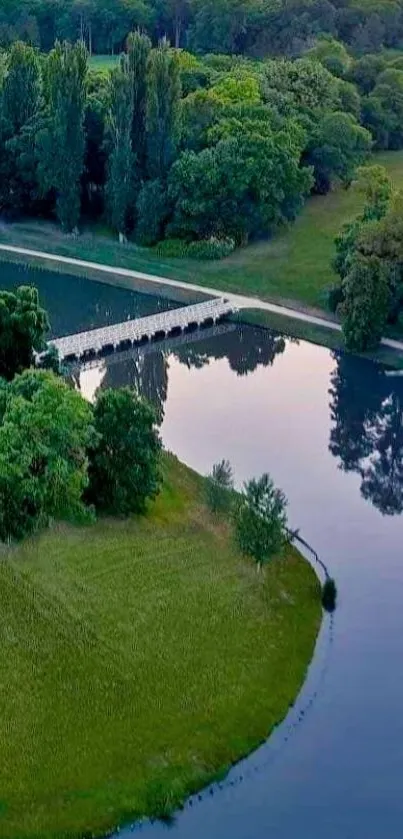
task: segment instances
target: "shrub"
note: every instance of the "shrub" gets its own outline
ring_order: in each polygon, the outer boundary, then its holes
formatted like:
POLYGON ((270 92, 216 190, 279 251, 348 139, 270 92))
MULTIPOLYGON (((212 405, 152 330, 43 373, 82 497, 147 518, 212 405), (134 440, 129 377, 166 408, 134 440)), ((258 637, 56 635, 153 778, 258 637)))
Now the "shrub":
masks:
POLYGON ((229 511, 232 501, 232 492, 234 484, 232 468, 228 460, 223 460, 213 466, 212 473, 208 476, 206 486, 206 502, 210 510, 214 513, 224 513, 229 511))
POLYGON ((192 258, 203 260, 217 260, 222 259, 230 255, 235 248, 235 243, 234 239, 228 237, 224 238, 210 237, 209 239, 193 241, 188 244, 187 251, 187 255, 192 258))
POLYGON ((155 247, 155 251, 159 256, 166 257, 187 257, 187 246, 188 244, 185 240, 176 238, 167 238, 158 243, 155 247))
POLYGON ((155 248, 156 253, 160 256, 167 257, 189 258, 203 260, 218 260, 227 257, 235 248, 235 241, 231 238, 221 238, 211 237, 208 239, 202 239, 189 242, 184 239, 174 238, 165 239, 157 244, 155 248))

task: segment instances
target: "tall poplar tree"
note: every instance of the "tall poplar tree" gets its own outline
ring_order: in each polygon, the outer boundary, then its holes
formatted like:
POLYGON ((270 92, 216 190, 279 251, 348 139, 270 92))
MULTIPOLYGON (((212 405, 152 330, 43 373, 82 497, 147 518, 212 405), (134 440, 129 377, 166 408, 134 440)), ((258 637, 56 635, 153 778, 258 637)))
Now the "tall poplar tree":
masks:
POLYGON ((45 92, 47 107, 47 125, 40 138, 39 159, 39 171, 42 187, 45 192, 54 190, 56 194, 56 212, 62 227, 66 232, 73 232, 77 227, 80 215, 80 204, 81 178, 84 167, 85 137, 84 130, 84 116, 86 92, 87 53, 83 43, 72 44, 66 43, 57 43, 47 59, 45 77, 45 92))
POLYGON ((133 203, 134 157, 131 146, 133 114, 133 89, 128 56, 124 54, 121 58, 120 66, 111 73, 110 82, 110 102, 108 116, 108 124, 110 147, 106 188, 106 199, 108 212, 111 224, 117 230, 121 243, 125 240, 129 224, 129 214, 133 203))
POLYGON ((3 106, 3 117, 7 124, 10 132, 13 136, 17 133, 33 119, 39 110, 41 98, 41 74, 38 56, 35 50, 30 46, 17 41, 11 48, 8 60, 7 71, 4 82, 2 102, 3 106))
POLYGON ((151 45, 151 39, 137 31, 130 34, 127 41, 127 50, 133 93, 133 110, 131 136, 131 144, 133 153, 135 157, 135 164, 137 179, 139 184, 145 175, 146 147, 146 120, 147 98, 147 68, 151 45))
POLYGON ((175 157, 179 136, 179 106, 181 89, 178 59, 176 53, 170 49, 168 42, 164 40, 159 44, 158 48, 151 50, 148 65, 148 88, 146 121, 147 133, 147 164, 148 174, 151 179, 164 178, 175 157))

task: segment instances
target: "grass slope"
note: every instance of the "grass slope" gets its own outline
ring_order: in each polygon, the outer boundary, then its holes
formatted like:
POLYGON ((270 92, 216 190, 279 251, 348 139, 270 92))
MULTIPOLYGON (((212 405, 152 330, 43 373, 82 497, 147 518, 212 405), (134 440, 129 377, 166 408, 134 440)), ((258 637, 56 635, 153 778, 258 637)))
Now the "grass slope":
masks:
MULTIPOLYGON (((328 195, 311 198, 294 224, 280 232, 270 241, 257 243, 239 250, 221 262, 209 262, 158 257, 152 251, 132 245, 122 246, 104 232, 85 231, 79 239, 65 237, 55 226, 38 222, 18 223, 0 229, 0 242, 101 262, 211 286, 224 290, 254 295, 266 299, 286 302, 300 308, 315 309, 324 307, 326 287, 335 279, 331 266, 334 249, 334 237, 344 224, 362 209, 363 197, 354 190, 338 189, 328 195)), ((403 151, 378 154, 373 161, 385 166, 397 187, 403 187, 403 151)), ((7 260, 7 254, 0 254, 0 259, 7 260)), ((67 273, 71 270, 66 266, 67 273)))
POLYGON ((101 833, 131 816, 167 813, 186 796, 256 746, 283 716, 302 683, 313 649, 321 615, 317 580, 310 566, 291 548, 259 577, 254 567, 234 553, 226 528, 213 520, 201 504, 202 479, 170 457, 165 460, 165 488, 146 518, 126 521, 105 520, 90 528, 60 527, 5 553, 0 564, 0 752, 0 835, 5 839, 72 837, 101 833))

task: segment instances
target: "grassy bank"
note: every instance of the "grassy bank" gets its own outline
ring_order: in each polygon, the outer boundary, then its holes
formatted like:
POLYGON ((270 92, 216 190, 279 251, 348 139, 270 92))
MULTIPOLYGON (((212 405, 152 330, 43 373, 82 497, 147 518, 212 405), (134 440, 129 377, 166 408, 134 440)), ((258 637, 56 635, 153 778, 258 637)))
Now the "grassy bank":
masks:
POLYGON ((4 549, 0 569, 0 634, 2 642, 0 665, 0 835, 9 839, 70 837, 98 834, 131 817, 165 813, 258 744, 285 713, 303 681, 320 622, 318 583, 310 566, 291 548, 259 577, 254 567, 235 553, 226 527, 213 520, 202 506, 202 480, 172 458, 165 459, 165 489, 144 520, 103 521, 90 528, 59 527, 14 549, 4 549))
MULTIPOLYGON (((363 197, 354 190, 338 189, 328 195, 311 198, 294 224, 280 232, 270 241, 257 243, 237 251, 225 260, 218 262, 208 262, 185 259, 159 258, 153 251, 130 244, 121 247, 105 230, 86 230, 76 239, 64 236, 56 226, 39 222, 29 222, 4 225, 0 228, 0 242, 123 267, 214 287, 222 290, 244 293, 270 300, 280 301, 309 310, 324 309, 326 289, 335 278, 331 266, 335 235, 346 221, 354 217, 362 207, 363 197)), ((389 152, 376 155, 376 162, 385 166, 397 187, 403 187, 403 152, 389 152)), ((7 259, 6 254, 0 254, 0 259, 7 259)))
MULTIPOLYGON (((337 351, 346 350, 342 333, 322 326, 302 321, 298 319, 256 309, 246 309, 232 318, 247 324, 260 326, 272 329, 280 333, 297 339, 301 339, 337 351)), ((386 346, 380 346, 375 351, 358 354, 367 359, 399 369, 403 369, 403 353, 386 346)))

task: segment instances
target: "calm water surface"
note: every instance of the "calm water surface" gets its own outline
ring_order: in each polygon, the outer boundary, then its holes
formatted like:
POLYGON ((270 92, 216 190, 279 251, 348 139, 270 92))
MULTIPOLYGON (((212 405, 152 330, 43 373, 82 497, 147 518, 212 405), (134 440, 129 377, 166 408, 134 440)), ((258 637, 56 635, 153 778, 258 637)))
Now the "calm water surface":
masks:
MULTIPOLYGON (((162 420, 162 436, 166 447, 200 472, 207 472, 216 460, 230 458, 239 482, 267 470, 289 497, 289 520, 318 551, 337 581, 340 597, 331 636, 325 625, 320 650, 296 708, 267 744, 250 759, 234 769, 224 787, 194 798, 169 829, 172 839, 394 839, 403 836, 403 489, 403 379, 386 377, 381 367, 302 342, 296 343, 259 329, 231 327, 214 337, 131 356, 114 357, 81 372, 78 379, 83 391, 92 396, 97 388, 132 383, 155 402, 162 420)), ((118 321, 117 312, 132 312, 136 303, 124 292, 84 281, 77 289, 77 306, 67 305, 66 323, 77 331, 86 317, 94 324, 118 321)), ((67 297, 68 280, 57 277, 58 292, 43 286, 43 295, 59 334, 66 331, 58 300, 67 297)), ((157 823, 135 828, 147 836, 161 837, 168 829, 157 823)), ((130 829, 119 833, 129 839, 130 829)))

